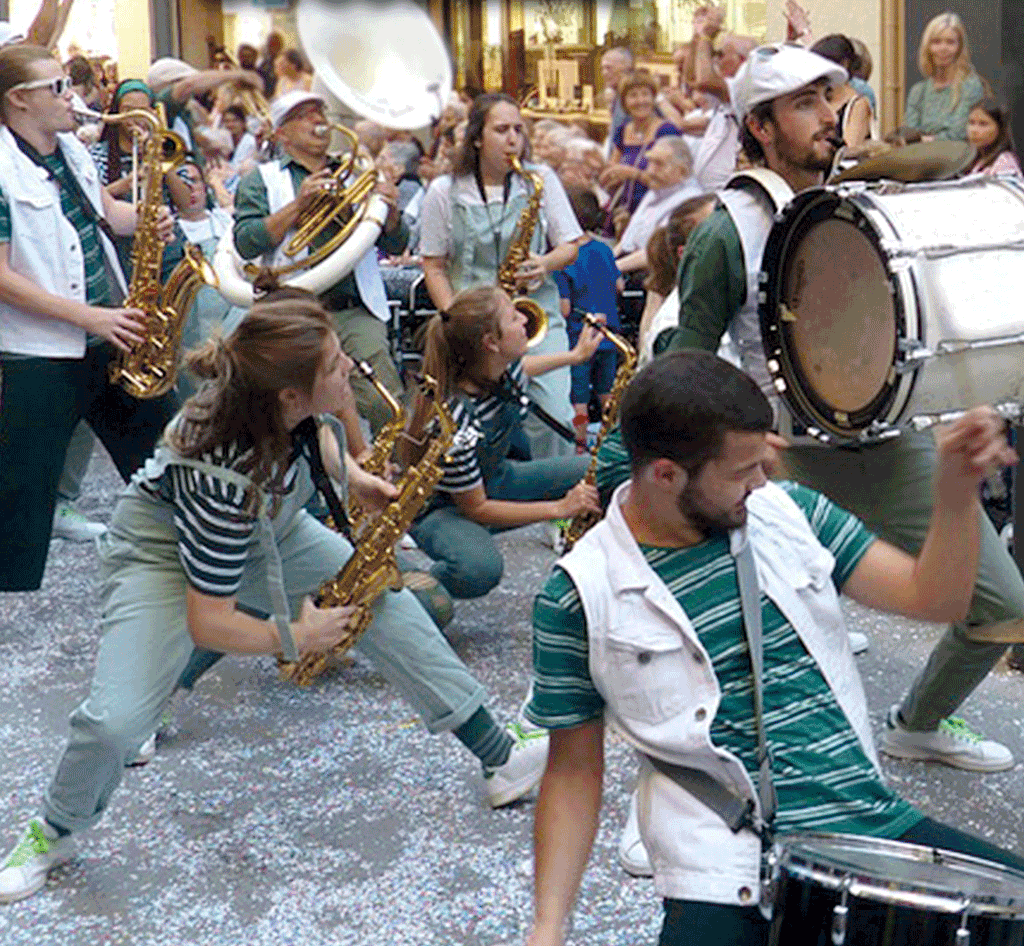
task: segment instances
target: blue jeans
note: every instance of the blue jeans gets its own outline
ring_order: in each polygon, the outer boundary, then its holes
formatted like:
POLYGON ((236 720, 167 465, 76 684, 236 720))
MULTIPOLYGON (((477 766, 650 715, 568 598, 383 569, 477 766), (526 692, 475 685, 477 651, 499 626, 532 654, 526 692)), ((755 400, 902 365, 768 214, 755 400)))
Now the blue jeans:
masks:
POLYGON ((571 378, 570 400, 573 405, 588 404, 592 393, 600 396, 609 394, 613 385, 617 368, 617 351, 613 349, 608 350, 598 349, 590 361, 580 365, 575 365, 570 368, 571 378))
MULTIPOLYGON (((430 571, 454 598, 480 598, 499 584, 503 571, 503 559, 493 539, 494 530, 465 518, 445 495, 442 502, 429 511, 409 531, 422 551, 435 561, 430 571)), ((519 462, 506 460, 499 465, 497 473, 484 484, 488 498, 511 501, 535 501, 559 499, 584 477, 590 458, 584 455, 519 462)))

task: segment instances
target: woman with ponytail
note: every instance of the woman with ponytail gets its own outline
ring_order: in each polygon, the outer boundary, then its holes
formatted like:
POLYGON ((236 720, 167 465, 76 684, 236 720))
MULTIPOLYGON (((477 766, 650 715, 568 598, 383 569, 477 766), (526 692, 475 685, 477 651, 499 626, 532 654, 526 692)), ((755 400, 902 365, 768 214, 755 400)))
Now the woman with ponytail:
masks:
MULTIPOLYGON (((302 654, 328 651, 344 636, 355 607, 318 608, 310 601, 324 581, 335 576, 354 551, 348 541, 313 518, 303 507, 319 489, 337 521, 344 521, 343 501, 350 489, 365 508, 378 508, 396 494, 395 486, 361 471, 347 455, 342 426, 333 416, 352 395, 346 380, 352 363, 340 348, 331 318, 314 298, 258 302, 227 339, 216 338, 188 358, 188 367, 204 381, 166 430, 164 440, 118 500, 101 552, 103 634, 90 694, 70 717, 70 739, 43 800, 41 812, 0 867, 0 903, 25 898, 43 886, 49 869, 70 856, 72 835, 98 822, 140 743, 152 732, 195 648, 238 654, 282 654, 291 661, 302 654)), ((412 593, 387 591, 374 604, 374 620, 355 646, 412 706, 430 732, 450 731, 482 761, 490 803, 496 807, 520 798, 538 783, 546 760, 547 736, 515 736, 497 724, 484 705, 484 689, 461 662, 412 593)))
MULTIPOLYGON (((572 351, 527 356, 526 319, 512 304, 507 294, 493 285, 462 290, 446 309, 427 322, 423 371, 438 381, 439 395, 448 402, 458 429, 434 500, 410 531, 420 549, 435 561, 430 573, 456 598, 482 597, 499 583, 504 565, 491 532, 571 517, 586 509, 600 513, 595 488, 583 481, 590 456, 553 457, 541 460, 513 460, 518 443, 522 443, 522 424, 528 409, 520 393, 526 379, 560 367, 588 362, 603 338, 596 329, 585 327, 572 351)), ((422 443, 430 407, 421 396, 414 409, 409 428, 410 443, 422 443)), ((413 450, 407 447, 406 461, 416 460, 413 450)))

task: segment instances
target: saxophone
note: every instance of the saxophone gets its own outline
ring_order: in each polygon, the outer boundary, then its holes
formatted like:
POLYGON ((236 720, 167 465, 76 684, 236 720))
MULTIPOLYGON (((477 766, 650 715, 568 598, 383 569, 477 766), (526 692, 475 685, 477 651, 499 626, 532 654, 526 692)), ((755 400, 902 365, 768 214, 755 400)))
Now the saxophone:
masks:
MULTIPOLYGON (((388 463, 391 459, 399 436, 403 433, 406 421, 405 410, 376 376, 370 364, 365 361, 358 361, 355 366, 373 386, 392 411, 392 417, 379 431, 371 447, 369 455, 361 465, 363 470, 373 475, 386 478, 388 471, 388 463)), ((368 516, 368 512, 355 500, 350 497, 348 509, 349 520, 353 535, 358 535, 368 516)))
MULTIPOLYGON (((601 331, 618 350, 622 357, 610 392, 602 412, 602 421, 584 480, 591 485, 595 485, 600 445, 617 421, 620 401, 635 371, 638 358, 636 350, 625 338, 609 329, 587 312, 582 316, 585 322, 601 331)), ((564 551, 569 552, 576 543, 601 517, 585 509, 576 514, 563 529, 562 535, 564 551)))
POLYGON ((513 306, 527 318, 526 333, 529 339, 529 346, 533 347, 542 340, 547 330, 547 316, 543 308, 535 301, 527 296, 515 296, 516 271, 529 257, 531 240, 539 218, 544 189, 542 176, 534 172, 526 171, 517 157, 511 157, 510 162, 512 169, 531 185, 531 192, 526 206, 521 213, 507 253, 498 270, 497 283, 512 299, 513 306))
POLYGON ((136 344, 129 353, 121 352, 110 365, 110 381, 120 385, 133 396, 141 399, 155 398, 165 393, 173 386, 178 370, 178 357, 183 326, 208 266, 197 248, 191 247, 172 275, 165 290, 161 288, 161 267, 164 245, 157 232, 157 220, 162 201, 163 176, 182 164, 186 155, 186 146, 180 137, 168 129, 158 115, 141 109, 103 117, 105 121, 115 123, 129 121, 142 122, 149 127, 142 149, 143 193, 138 208, 138 221, 132 245, 132 271, 128 294, 123 307, 142 309, 145 319, 144 341, 136 344))
POLYGON ((343 655, 356 643, 372 622, 374 615, 372 607, 377 598, 388 589, 397 590, 402 587, 402 579, 395 559, 394 545, 407 530, 432 494, 443 473, 442 465, 454 439, 456 425, 446 405, 439 401, 436 382, 428 376, 423 379, 440 430, 431 440, 423 456, 417 464, 409 468, 397 484, 398 495, 379 515, 368 522, 350 558, 337 575, 321 585, 316 598, 317 606, 334 607, 355 604, 360 606, 349 624, 344 638, 330 652, 308 654, 293 662, 279 661, 280 678, 305 686, 309 684, 326 669, 331 658, 343 655))

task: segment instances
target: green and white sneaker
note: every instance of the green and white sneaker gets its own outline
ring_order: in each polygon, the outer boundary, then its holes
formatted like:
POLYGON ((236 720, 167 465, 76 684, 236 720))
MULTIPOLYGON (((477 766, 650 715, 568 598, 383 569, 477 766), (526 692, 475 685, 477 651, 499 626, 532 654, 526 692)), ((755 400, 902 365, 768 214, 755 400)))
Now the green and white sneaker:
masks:
POLYGON ((72 836, 58 837, 56 831, 42 819, 33 819, 29 823, 23 837, 0 866, 0 903, 8 903, 27 898, 44 886, 49 872, 52 868, 70 859, 73 853, 72 836))
POLYGON ((485 788, 491 808, 497 808, 510 804, 529 794, 540 782, 546 767, 549 739, 546 731, 522 737, 517 735, 514 723, 507 727, 515 742, 508 759, 503 766, 484 769, 485 788))

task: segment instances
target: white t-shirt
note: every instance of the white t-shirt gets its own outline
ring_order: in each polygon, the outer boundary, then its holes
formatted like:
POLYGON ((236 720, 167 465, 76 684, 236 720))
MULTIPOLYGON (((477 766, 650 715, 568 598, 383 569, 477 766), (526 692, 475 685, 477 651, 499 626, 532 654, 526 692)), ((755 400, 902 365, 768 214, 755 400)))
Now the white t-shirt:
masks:
POLYGON ((720 103, 713 112, 694 159, 694 175, 703 189, 708 192, 721 190, 735 171, 739 147, 739 124, 731 105, 727 103, 720 103))
POLYGON ((212 238, 220 238, 233 224, 233 216, 223 208, 218 207, 209 211, 204 219, 197 221, 190 221, 179 217, 178 222, 187 240, 191 243, 197 244, 212 238))
MULTIPOLYGON (((420 216, 420 254, 429 257, 448 257, 451 250, 452 198, 453 177, 444 174, 432 182, 423 200, 420 216)), ((554 171, 545 164, 532 168, 543 178, 544 192, 541 207, 551 245, 556 246, 575 240, 583 234, 561 183, 554 171)), ((475 180, 471 177, 463 177, 456 181, 460 197, 467 205, 484 206, 475 180)), ((503 188, 499 186, 487 189, 488 205, 495 203, 501 206, 503 198, 503 188)), ((521 178, 513 174, 510 194, 519 192, 526 187, 521 178)))
POLYGON ((656 228, 665 224, 673 211, 686 200, 700 195, 702 190, 695 178, 690 177, 676 185, 657 191, 649 190, 643 197, 621 237, 618 249, 619 254, 627 254, 644 248, 656 228))

